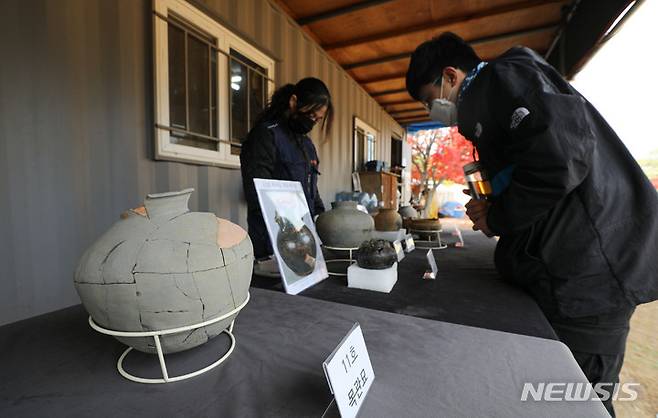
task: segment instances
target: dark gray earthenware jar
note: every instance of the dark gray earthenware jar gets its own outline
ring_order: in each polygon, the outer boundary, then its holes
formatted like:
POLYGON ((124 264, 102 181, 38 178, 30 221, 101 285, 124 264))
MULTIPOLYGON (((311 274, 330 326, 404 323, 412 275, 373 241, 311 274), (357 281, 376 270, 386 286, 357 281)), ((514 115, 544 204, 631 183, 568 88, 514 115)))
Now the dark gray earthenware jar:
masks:
POLYGON ((358 266, 365 269, 386 269, 391 267, 397 260, 397 254, 391 243, 385 240, 371 239, 371 240, 363 242, 357 251, 356 258, 358 266))
POLYGON ((374 221, 371 216, 357 209, 357 203, 352 201, 338 201, 332 203, 332 210, 322 214, 317 218, 316 225, 316 230, 324 245, 339 248, 357 248, 365 240, 370 239, 374 226, 374 221))

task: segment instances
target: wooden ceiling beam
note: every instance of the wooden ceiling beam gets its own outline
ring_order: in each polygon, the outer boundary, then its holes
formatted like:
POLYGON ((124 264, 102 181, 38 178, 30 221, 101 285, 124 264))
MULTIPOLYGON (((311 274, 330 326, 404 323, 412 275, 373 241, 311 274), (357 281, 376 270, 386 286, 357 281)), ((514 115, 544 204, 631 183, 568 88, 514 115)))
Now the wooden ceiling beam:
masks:
MULTIPOLYGON (((276 5, 281 8, 283 12, 293 19, 296 19, 296 15, 292 9, 288 5, 284 0, 273 0, 276 5)), ((318 44, 322 43, 318 36, 308 27, 301 27, 302 30, 309 36, 318 44)))
POLYGON ((395 120, 400 124, 407 124, 419 122, 427 122, 431 120, 428 118, 412 118, 410 119, 401 119, 395 120))
POLYGON ((375 83, 380 82, 396 81, 401 79, 405 80, 406 76, 406 72, 402 73, 397 74, 384 76, 375 78, 367 79, 356 80, 359 84, 363 85, 375 83))
POLYGON ((379 102, 380 106, 384 106, 382 107, 389 106, 403 104, 415 103, 418 101, 411 99, 404 99, 406 100, 401 100, 389 102, 379 102))
POLYGON ((430 117, 425 113, 426 114, 421 114, 417 113, 415 114, 409 114, 405 115, 391 116, 394 118, 398 120, 412 119, 421 118, 425 118, 430 117))
POLYGON ((443 19, 435 21, 422 25, 414 25, 393 31, 388 31, 359 38, 350 39, 336 43, 321 45, 327 51, 350 47, 394 38, 423 32, 429 30, 435 29, 439 30, 455 24, 468 24, 480 19, 484 19, 507 13, 514 12, 551 3, 557 3, 565 1, 563 0, 531 0, 512 5, 500 6, 496 7, 480 12, 443 19))
POLYGON ((409 58, 413 51, 397 54, 385 56, 358 62, 350 64, 343 65, 344 70, 350 70, 356 68, 367 66, 380 64, 399 60, 409 58))
POLYGON ((418 116, 403 118, 399 118, 395 120, 399 123, 404 123, 418 121, 423 121, 427 120, 428 122, 430 119, 428 117, 420 115, 416 115, 418 116))
POLYGON ((346 6, 301 18, 297 19, 297 23, 301 26, 308 25, 322 20, 326 20, 363 9, 378 6, 382 4, 387 3, 394 0, 365 0, 346 6))
POLYGON ((370 94, 372 97, 376 97, 386 95, 399 93, 403 93, 407 91, 406 88, 402 88, 398 89, 388 90, 378 92, 370 93, 370 94))
MULTIPOLYGON (((474 47, 481 44, 501 41, 520 36, 524 36, 551 30, 556 30, 559 28, 559 24, 551 24, 549 25, 543 25, 535 28, 518 31, 509 32, 480 38, 468 42, 468 44, 474 47)), ((410 57, 413 51, 386 56, 345 65, 342 67, 346 70, 350 70, 361 67, 380 64, 404 59, 410 57)))
POLYGON ((409 120, 428 119, 430 119, 429 115, 413 115, 411 116, 407 116, 397 117, 396 120, 404 121, 409 120))
POLYGON ((398 115, 406 114, 408 113, 419 112, 423 111, 427 114, 427 110, 423 107, 418 107, 420 108, 411 109, 407 109, 389 112, 390 115, 391 113, 391 116, 395 117, 398 115))

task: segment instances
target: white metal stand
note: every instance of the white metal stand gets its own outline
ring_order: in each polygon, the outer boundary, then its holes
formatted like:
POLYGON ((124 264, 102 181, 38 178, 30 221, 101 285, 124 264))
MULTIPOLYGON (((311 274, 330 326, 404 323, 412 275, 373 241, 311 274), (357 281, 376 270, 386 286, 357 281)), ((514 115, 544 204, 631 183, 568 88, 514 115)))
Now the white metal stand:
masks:
MULTIPOLYGON (((342 258, 338 259, 325 260, 325 264, 329 264, 337 262, 345 262, 349 263, 348 267, 355 262, 353 256, 353 252, 359 248, 357 247, 335 247, 324 245, 323 244, 323 248, 334 251, 344 251, 349 252, 349 259, 342 258)), ((347 277, 347 270, 345 273, 339 272, 333 272, 328 269, 328 274, 330 275, 347 277)))
POLYGON ((100 326, 94 322, 91 316, 89 318, 89 323, 92 328, 100 333, 117 337, 153 337, 163 377, 160 379, 144 378, 132 375, 123 369, 123 362, 128 353, 132 351, 134 347, 129 347, 122 353, 117 362, 117 368, 120 374, 127 379, 139 383, 152 384, 167 383, 179 381, 191 378, 202 374, 216 367, 221 364, 230 356, 234 349, 235 345, 235 338, 232 333, 234 324, 233 320, 230 326, 221 332, 227 333, 231 340, 231 345, 227 352, 220 358, 211 364, 203 368, 193 372, 177 376, 169 376, 160 341, 160 336, 175 334, 208 326, 223 320, 237 313, 244 308, 251 298, 249 292, 244 302, 233 310, 225 314, 213 319, 192 325, 164 330, 144 332, 116 331, 107 329, 100 326))
POLYGON ((443 243, 441 239, 440 233, 442 232, 442 229, 432 230, 418 230, 410 229, 410 232, 414 234, 419 236, 419 240, 415 240, 416 248, 421 249, 434 249, 441 250, 447 248, 447 244, 443 243), (427 237, 427 240, 420 240, 421 235, 427 237), (433 236, 437 239, 432 239, 433 236))

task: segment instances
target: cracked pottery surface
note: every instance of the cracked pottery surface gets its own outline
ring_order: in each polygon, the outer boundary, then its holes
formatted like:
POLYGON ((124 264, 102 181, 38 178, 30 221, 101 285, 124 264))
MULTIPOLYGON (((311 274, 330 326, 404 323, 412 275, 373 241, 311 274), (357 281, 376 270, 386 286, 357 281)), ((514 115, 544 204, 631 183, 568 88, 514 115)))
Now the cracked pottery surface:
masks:
MULTIPOLYGON (((74 284, 84 306, 96 323, 105 328, 121 331, 155 331, 191 325, 212 319, 227 313, 245 301, 250 286, 253 264, 253 248, 246 231, 239 226, 209 213, 189 212, 188 201, 193 189, 187 189, 182 191, 148 195, 142 208, 129 210, 83 254, 74 276, 74 284)), ((166 354, 181 351, 201 345, 227 328, 236 315, 200 329, 160 337, 163 350, 166 354)), ((156 353, 153 337, 128 338, 116 337, 120 341, 140 351, 156 353)))

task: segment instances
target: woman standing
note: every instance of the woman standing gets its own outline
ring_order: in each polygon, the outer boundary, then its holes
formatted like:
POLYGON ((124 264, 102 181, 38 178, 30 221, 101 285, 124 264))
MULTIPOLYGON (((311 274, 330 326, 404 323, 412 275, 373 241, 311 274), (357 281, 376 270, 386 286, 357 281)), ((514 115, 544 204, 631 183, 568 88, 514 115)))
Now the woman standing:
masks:
POLYGON ((304 78, 296 84, 287 84, 276 90, 267 106, 259 116, 243 144, 240 157, 244 191, 248 207, 248 232, 254 247, 255 260, 262 260, 272 255, 273 251, 261 211, 253 180, 255 178, 297 181, 301 183, 312 217, 324 212, 324 206, 317 188, 317 181, 319 161, 315 146, 307 135, 316 124, 320 123, 325 135, 330 129, 333 116, 333 108, 329 91, 324 83, 316 78, 304 78))

